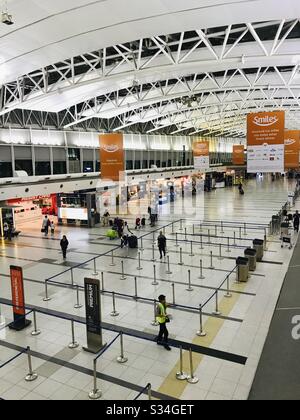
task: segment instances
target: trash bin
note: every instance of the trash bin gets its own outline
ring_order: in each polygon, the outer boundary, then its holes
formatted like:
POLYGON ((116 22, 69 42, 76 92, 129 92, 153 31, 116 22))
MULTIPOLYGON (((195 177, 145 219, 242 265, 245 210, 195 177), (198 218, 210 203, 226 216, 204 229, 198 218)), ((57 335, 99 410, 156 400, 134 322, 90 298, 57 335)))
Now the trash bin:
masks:
POLYGON ((249 273, 249 258, 239 257, 236 259, 237 271, 237 281, 240 282, 246 282, 248 281, 249 273))
POLYGON ((249 259, 249 271, 254 271, 256 270, 257 260, 256 255, 257 257, 257 253, 256 249, 251 248, 247 248, 244 252, 245 257, 249 259))
POLYGON ((273 215, 272 218, 272 234, 277 234, 275 233, 279 232, 281 220, 281 217, 278 215, 273 215))
POLYGON ((256 257, 257 261, 262 261, 264 254, 264 241, 259 239, 255 239, 254 241, 253 239, 253 247, 257 252, 257 253, 256 257))

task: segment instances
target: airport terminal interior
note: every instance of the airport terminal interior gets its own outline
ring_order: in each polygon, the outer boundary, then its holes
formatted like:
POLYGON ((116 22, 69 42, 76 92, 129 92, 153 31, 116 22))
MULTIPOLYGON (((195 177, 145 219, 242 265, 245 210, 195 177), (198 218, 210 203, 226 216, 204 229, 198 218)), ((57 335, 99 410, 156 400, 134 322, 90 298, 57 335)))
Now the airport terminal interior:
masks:
POLYGON ((169 401, 174 404, 210 400, 300 400, 300 291, 299 287, 300 157, 300 0, 96 0, 2 0, 0 28, 0 400, 49 400, 124 401, 129 404, 169 401))

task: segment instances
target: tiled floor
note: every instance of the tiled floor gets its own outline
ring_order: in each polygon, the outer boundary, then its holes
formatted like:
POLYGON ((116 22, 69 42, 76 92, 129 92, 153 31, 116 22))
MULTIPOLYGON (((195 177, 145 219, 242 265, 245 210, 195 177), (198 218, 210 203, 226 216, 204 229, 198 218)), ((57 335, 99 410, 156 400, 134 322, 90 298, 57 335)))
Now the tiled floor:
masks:
MULTIPOLYGON (((204 327, 208 334, 205 338, 197 338, 196 333, 199 329, 199 305, 208 300, 235 266, 235 258, 243 254, 245 248, 251 245, 254 238, 264 238, 264 228, 258 229, 255 224, 267 224, 287 200, 287 192, 292 187, 285 179, 273 183, 254 181, 248 183, 245 196, 241 198, 236 189, 219 190, 194 198, 179 199, 172 208, 163 207, 159 224, 163 226, 182 218, 186 219, 182 226, 189 234, 187 243, 178 222, 166 228, 171 274, 167 274, 167 260, 160 262, 155 244, 155 262, 152 262, 152 234, 144 238, 141 259, 143 270, 138 271, 138 251, 118 250, 114 252, 115 266, 111 266, 111 254, 97 259, 98 279, 103 272, 105 290, 133 296, 137 277, 138 296, 148 299, 155 299, 163 292, 172 303, 172 283, 174 283, 176 304, 195 309, 170 309, 173 319, 169 331, 176 340, 194 344, 248 358, 245 366, 216 357, 195 355, 195 373, 199 378, 197 385, 181 384, 180 395, 174 393, 173 385, 168 388, 168 380, 176 384, 172 373, 179 360, 179 350, 175 348, 170 353, 150 341, 125 335, 125 353, 129 360, 122 366, 115 361, 120 352, 118 340, 100 358, 98 364, 98 386, 103 393, 102 399, 133 399, 140 389, 150 382, 154 391, 184 399, 247 399, 276 303, 291 256, 291 250, 281 249, 278 237, 269 237, 268 250, 247 284, 235 285, 235 272, 230 277, 229 286, 233 293, 231 300, 224 297, 225 290, 219 293, 219 302, 226 318, 220 319, 211 315, 215 308, 215 298, 204 307, 204 327), (199 226, 202 220, 233 221, 232 226, 217 229, 217 239, 214 226, 199 226), (251 223, 245 232, 233 226, 235 221, 251 223), (187 291, 188 270, 190 270, 194 291, 187 291), (122 260, 124 264, 127 280, 120 280, 122 260), (199 280, 200 260, 202 260, 205 279, 199 280), (154 265, 159 285, 153 287, 154 265), (211 250, 215 269, 209 269, 211 250), (177 248, 173 232, 178 234, 179 245, 177 248), (184 265, 179 265, 181 247, 184 265), (207 244, 209 228, 212 244, 207 244), (190 240, 195 241, 191 256, 190 240), (231 252, 226 252, 229 237, 231 252), (238 246, 233 248, 234 235, 238 246), (220 245, 223 259, 219 259, 220 245), (204 246, 201 250, 201 234, 204 246)), ((76 301, 76 290, 49 283, 50 302, 44 302, 45 280, 57 275, 54 281, 71 285, 72 277, 68 266, 64 266, 59 248, 60 234, 67 234, 70 242, 69 263, 81 264, 113 249, 119 244, 105 239, 105 229, 97 228, 89 230, 61 228, 57 230, 54 238, 41 236, 39 223, 22 227, 22 236, 11 244, 0 242, 0 298, 11 300, 9 269, 10 264, 22 266, 24 270, 26 304, 51 311, 50 315, 37 313, 38 326, 43 334, 32 338, 30 328, 18 333, 5 329, 0 330, 0 364, 19 353, 12 346, 29 347, 37 353, 33 358, 33 365, 39 376, 37 381, 30 383, 23 381, 28 369, 26 355, 22 355, 0 370, 0 397, 7 399, 88 399, 88 394, 93 388, 93 356, 81 350, 86 341, 84 324, 75 323, 75 338, 81 346, 73 351, 67 348, 71 340, 71 322, 50 316, 55 311, 84 318, 84 308, 74 309, 76 301)), ((109 342, 117 335, 112 330, 114 326, 135 330, 137 334, 152 332, 153 336, 158 332, 151 324, 154 316, 150 302, 117 296, 116 303, 119 317, 111 317, 112 299, 111 294, 103 294, 102 302, 105 342, 109 342)), ((81 286, 85 277, 93 277, 94 265, 90 262, 73 270, 73 282, 81 286)), ((12 318, 11 307, 1 304, 3 322, 8 323, 12 318)), ((151 231, 147 225, 146 230, 138 232, 139 236, 151 231)), ((83 304, 83 294, 80 290, 80 300, 83 304)), ((128 217, 131 225, 135 216, 128 217)), ((184 370, 190 367, 185 363, 184 370)))

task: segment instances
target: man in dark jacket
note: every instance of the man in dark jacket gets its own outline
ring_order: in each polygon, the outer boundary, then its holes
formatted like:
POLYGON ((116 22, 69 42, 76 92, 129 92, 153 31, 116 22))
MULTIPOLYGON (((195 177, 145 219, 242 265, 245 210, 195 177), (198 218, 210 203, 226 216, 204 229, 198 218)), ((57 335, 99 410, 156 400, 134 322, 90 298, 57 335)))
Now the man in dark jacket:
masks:
POLYGON ((160 259, 161 259, 166 256, 166 248, 167 240, 165 236, 164 237, 163 232, 160 232, 160 234, 158 238, 158 246, 160 254, 160 259))
POLYGON ((60 244, 62 251, 64 261, 66 259, 66 255, 69 243, 66 236, 64 235, 60 243, 60 244))
POLYGON ((300 216, 298 211, 295 211, 297 212, 293 215, 293 219, 294 229, 296 232, 299 232, 300 216))

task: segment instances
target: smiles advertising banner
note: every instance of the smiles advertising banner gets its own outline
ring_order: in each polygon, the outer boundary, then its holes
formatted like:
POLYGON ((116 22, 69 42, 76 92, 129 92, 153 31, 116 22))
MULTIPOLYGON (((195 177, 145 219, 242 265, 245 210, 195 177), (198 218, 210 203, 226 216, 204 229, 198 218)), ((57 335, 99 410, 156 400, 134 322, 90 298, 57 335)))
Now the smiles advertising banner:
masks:
POLYGON ((244 165, 245 163, 245 149, 244 145, 233 145, 233 154, 232 161, 234 165, 244 165))
POLYGON ((285 125, 285 111, 276 111, 274 112, 266 112, 249 114, 247 117, 247 141, 248 145, 247 152, 247 169, 248 173, 255 173, 259 172, 263 173, 274 172, 284 172, 284 147, 285 125))
POLYGON ((204 171, 204 172, 209 169, 210 165, 209 148, 209 142, 202 142, 198 141, 200 142, 194 142, 193 145, 194 163, 194 167, 195 169, 200 171, 204 171))
POLYGON ((123 134, 119 133, 112 134, 104 134, 99 136, 100 146, 101 177, 102 179, 115 181, 119 181, 121 176, 125 169, 125 165, 124 158, 125 160, 124 145, 123 134))
POLYGON ((285 169, 288 169, 299 168, 299 163, 300 141, 300 131, 298 130, 286 130, 285 133, 285 169))

